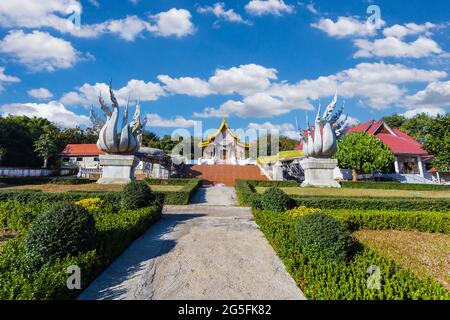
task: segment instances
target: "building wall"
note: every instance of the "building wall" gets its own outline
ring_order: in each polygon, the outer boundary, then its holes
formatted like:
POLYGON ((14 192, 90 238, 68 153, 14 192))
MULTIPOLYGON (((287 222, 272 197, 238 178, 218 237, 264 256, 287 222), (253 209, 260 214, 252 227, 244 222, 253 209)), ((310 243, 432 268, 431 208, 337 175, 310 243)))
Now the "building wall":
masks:
POLYGON ((63 163, 68 166, 76 166, 86 168, 97 168, 99 165, 99 157, 97 156, 72 156, 68 157, 63 157, 63 163))

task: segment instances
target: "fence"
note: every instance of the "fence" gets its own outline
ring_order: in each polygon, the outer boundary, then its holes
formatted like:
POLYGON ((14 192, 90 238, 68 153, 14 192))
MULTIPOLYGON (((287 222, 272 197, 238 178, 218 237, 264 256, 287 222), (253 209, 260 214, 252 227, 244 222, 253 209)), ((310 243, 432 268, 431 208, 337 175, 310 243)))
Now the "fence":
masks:
MULTIPOLYGON (((46 169, 34 169, 14 168, 0 168, 0 176, 13 177, 46 177, 50 176, 55 175, 55 171, 54 170, 46 169)), ((69 175, 74 173, 74 170, 68 169, 61 169, 59 173, 59 175, 69 175)))

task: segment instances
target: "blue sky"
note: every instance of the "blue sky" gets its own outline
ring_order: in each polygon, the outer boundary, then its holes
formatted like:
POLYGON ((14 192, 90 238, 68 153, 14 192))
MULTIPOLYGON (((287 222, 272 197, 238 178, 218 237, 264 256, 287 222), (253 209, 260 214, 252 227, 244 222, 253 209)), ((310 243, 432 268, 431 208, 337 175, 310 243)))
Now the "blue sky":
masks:
POLYGON ((450 14, 447 1, 297 1, 283 0, 200 1, 136 0, 111 1, 101 0, 1 0, 0 8, 0 115, 19 114, 43 116, 63 126, 88 125, 89 106, 99 107, 97 96, 100 91, 105 96, 110 78, 122 105, 129 96, 132 101, 140 97, 143 112, 148 118, 148 129, 160 134, 170 133, 176 128, 190 128, 195 121, 203 121, 203 128, 216 128, 226 116, 233 128, 277 128, 294 137, 296 117, 300 126, 305 126, 305 110, 313 117, 318 103, 327 104, 338 89, 340 105, 345 99, 345 109, 351 123, 377 118, 396 112, 410 116, 418 112, 439 113, 447 112, 450 105, 450 47, 449 42, 450 14), (378 5, 382 16, 376 27, 369 28, 366 22, 370 15, 366 11, 369 5, 378 5), (79 27, 65 19, 74 12, 80 12, 81 22, 79 27))

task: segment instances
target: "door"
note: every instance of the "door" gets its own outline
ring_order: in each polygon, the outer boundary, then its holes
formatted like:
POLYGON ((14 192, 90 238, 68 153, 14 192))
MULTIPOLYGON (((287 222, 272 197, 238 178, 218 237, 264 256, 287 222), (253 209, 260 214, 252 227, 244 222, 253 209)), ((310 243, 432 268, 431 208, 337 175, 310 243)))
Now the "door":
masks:
POLYGON ((227 160, 228 158, 228 154, 226 149, 222 150, 222 158, 223 160, 227 160))

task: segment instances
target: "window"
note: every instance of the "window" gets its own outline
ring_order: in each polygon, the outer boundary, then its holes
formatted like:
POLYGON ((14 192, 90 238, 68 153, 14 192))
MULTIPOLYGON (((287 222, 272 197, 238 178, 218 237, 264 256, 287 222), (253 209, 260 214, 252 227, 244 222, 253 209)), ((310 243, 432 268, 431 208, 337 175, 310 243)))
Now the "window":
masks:
POLYGON ((83 161, 83 158, 81 157, 77 157, 76 161, 79 162, 83 161))
POLYGON ((97 162, 99 161, 99 158, 98 157, 94 157, 94 161, 97 162))
POLYGON ((63 160, 63 162, 69 162, 69 158, 68 157, 64 157, 63 160))

